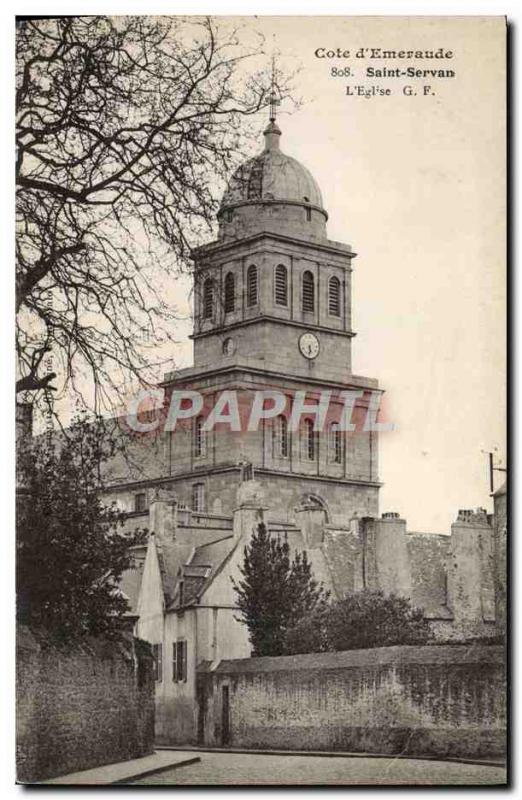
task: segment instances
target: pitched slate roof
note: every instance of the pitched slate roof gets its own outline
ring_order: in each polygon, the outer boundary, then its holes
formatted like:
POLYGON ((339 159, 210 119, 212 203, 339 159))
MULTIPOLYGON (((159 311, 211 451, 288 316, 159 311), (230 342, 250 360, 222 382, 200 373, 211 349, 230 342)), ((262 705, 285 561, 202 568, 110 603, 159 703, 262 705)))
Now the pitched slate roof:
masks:
POLYGON ((192 556, 183 569, 184 593, 184 604, 197 602, 202 593, 218 574, 237 543, 232 534, 230 534, 213 541, 204 544, 194 549, 192 556))
POLYGON ((188 544, 181 544, 175 541, 170 542, 156 538, 156 545, 162 580, 165 599, 165 606, 168 607, 172 602, 177 593, 177 588, 179 577, 185 563, 189 560, 194 549, 192 545, 188 544))

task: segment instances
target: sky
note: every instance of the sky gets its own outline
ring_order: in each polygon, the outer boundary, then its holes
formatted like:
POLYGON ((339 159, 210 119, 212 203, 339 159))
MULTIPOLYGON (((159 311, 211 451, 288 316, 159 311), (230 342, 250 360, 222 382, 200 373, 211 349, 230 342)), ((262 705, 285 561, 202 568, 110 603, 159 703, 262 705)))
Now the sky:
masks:
MULTIPOLYGON (((304 101, 296 111, 287 102, 278 111, 282 150, 302 162, 317 179, 329 217, 328 238, 351 244, 357 255, 353 265, 353 373, 377 378, 385 390, 388 413, 396 428, 380 437, 381 511, 397 511, 408 520, 408 530, 448 532, 459 508, 491 507, 487 455, 490 450, 505 467, 505 394, 505 267, 505 129, 504 20, 500 17, 252 17, 222 18, 219 23, 239 27, 246 46, 263 33, 267 60, 273 52, 281 69, 297 72, 294 93, 304 101), (366 68, 408 68, 454 70, 454 78, 366 78, 366 68), (452 51, 452 59, 369 59, 369 49, 452 51), (371 97, 347 95, 347 86, 392 88, 392 95, 371 97), (318 58, 316 52, 330 51, 350 51, 348 58, 318 58), (415 95, 403 95, 403 87, 412 85, 415 95), (365 58, 355 57, 363 47, 365 58)), ((177 368, 191 364, 189 278, 172 279, 171 293, 187 317, 177 328, 179 343, 169 355, 177 368)), ((496 485, 504 478, 497 472, 496 485)))
MULTIPOLYGON (((328 238, 350 243, 358 255, 353 264, 354 373, 379 378, 395 429, 380 438, 381 511, 394 510, 406 518, 410 530, 448 532, 459 508, 491 507, 486 453, 492 450, 505 467, 505 346, 505 130, 504 19, 499 17, 268 18, 249 21, 272 45, 283 68, 302 67, 295 83, 304 105, 292 115, 280 108, 281 149, 307 166, 318 181, 329 216, 328 238), (354 54, 361 48, 453 51, 452 59, 407 61, 354 58, 354 54), (410 67, 453 70, 456 77, 444 79, 365 79, 366 67, 410 67), (346 95, 346 85, 392 87, 393 95, 367 98, 346 95), (348 59, 316 58, 317 48, 350 50, 348 59), (347 78, 331 73, 347 66, 357 73, 347 78), (402 87, 413 84, 417 96, 403 96, 402 87), (431 85, 434 94, 422 95, 423 85, 431 85)), ((496 486, 504 479, 502 473, 496 473, 496 486)))

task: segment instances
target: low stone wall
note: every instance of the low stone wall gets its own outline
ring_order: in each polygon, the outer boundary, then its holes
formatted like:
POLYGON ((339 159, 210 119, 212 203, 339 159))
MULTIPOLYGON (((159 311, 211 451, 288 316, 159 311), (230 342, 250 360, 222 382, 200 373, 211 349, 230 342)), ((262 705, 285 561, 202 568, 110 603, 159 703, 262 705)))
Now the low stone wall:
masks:
POLYGON ((118 643, 90 639, 80 647, 62 649, 49 645, 26 630, 20 630, 17 639, 17 778, 19 782, 31 783, 67 773, 150 754, 154 745, 154 683, 149 645, 129 637, 118 643))
POLYGON ((434 645, 421 647, 396 647, 272 658, 253 658, 201 665, 198 671, 199 743, 208 745, 271 749, 330 750, 377 753, 471 757, 502 756, 505 752, 505 727, 506 703, 504 653, 500 646, 478 645, 434 645))

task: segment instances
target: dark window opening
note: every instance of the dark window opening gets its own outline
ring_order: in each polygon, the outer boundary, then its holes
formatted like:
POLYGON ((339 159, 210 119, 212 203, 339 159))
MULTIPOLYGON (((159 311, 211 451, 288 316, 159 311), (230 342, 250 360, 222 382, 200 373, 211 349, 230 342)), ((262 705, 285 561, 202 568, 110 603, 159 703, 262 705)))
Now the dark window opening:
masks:
POLYGON ((336 316, 341 316, 341 285, 339 280, 336 276, 329 279, 329 290, 328 305, 330 314, 336 316))
POLYGON ((230 711, 229 690, 229 686, 227 685, 222 686, 222 713, 221 736, 221 744, 225 746, 230 744, 230 711))
POLYGON ((134 496, 134 512, 142 512, 146 511, 147 505, 147 497, 145 493, 139 493, 134 496))
POLYGON ((211 318, 213 311, 213 287, 212 280, 209 278, 204 281, 203 300, 203 314, 204 318, 211 318))
POLYGON ((305 312, 314 312, 315 308, 315 294, 314 275, 309 271, 305 271, 303 275, 302 290, 302 310, 305 312))
POLYGON ((275 273, 275 301, 277 305, 288 306, 288 279, 287 270, 284 265, 277 265, 275 273))
POLYGON ((247 305, 252 306, 256 305, 258 301, 258 278, 257 267, 254 265, 250 265, 247 271, 247 305))
POLYGON ((306 210, 306 219, 308 222, 311 221, 312 215, 311 208, 307 207, 306 210))
POLYGON ((225 313, 229 313, 235 311, 235 278, 233 273, 229 272, 226 276, 225 280, 224 291, 224 309, 225 313))
POLYGON ((172 670, 173 682, 186 682, 187 678, 187 644, 185 640, 179 640, 172 643, 172 670))

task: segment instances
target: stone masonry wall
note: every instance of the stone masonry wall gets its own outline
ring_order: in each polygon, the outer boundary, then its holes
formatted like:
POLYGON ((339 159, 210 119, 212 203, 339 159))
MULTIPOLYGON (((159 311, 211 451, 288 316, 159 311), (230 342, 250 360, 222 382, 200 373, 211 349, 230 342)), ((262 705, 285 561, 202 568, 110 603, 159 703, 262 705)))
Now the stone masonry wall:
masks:
POLYGON ((39 640, 29 631, 21 629, 17 642, 17 780, 23 783, 39 782, 48 778, 105 764, 144 756, 153 752, 154 734, 154 686, 151 655, 147 644, 129 638, 121 644, 92 640, 83 646, 65 650, 59 649, 39 640))
POLYGON ((495 595, 495 611, 497 632, 501 634, 505 633, 507 621, 507 600, 508 596, 507 587, 508 513, 506 489, 504 485, 494 496, 495 519, 494 526, 494 573, 495 595))
POLYGON ((503 755, 505 747, 505 679, 502 648, 497 646, 433 646, 397 647, 271 658, 254 658, 201 665, 198 676, 199 724, 200 742, 207 745, 273 749, 330 750, 446 756, 488 757, 503 755))

